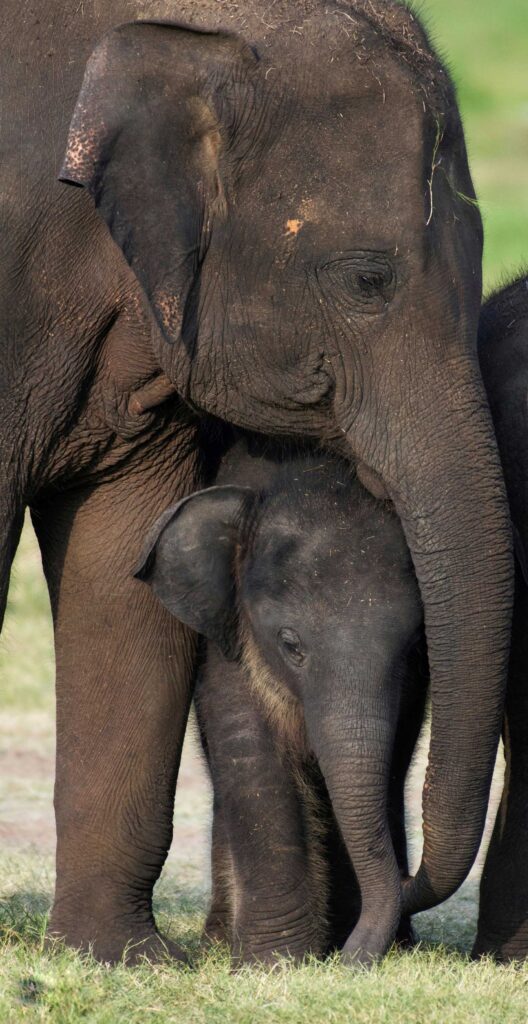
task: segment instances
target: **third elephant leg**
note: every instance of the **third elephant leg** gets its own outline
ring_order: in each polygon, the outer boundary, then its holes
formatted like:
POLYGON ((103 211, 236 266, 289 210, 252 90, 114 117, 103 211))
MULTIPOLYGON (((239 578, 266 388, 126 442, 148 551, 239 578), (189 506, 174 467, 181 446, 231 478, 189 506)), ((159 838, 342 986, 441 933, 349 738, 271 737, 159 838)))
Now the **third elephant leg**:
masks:
POLYGON ((504 729, 503 733, 506 767, 503 792, 481 880, 478 931, 474 951, 475 955, 490 954, 500 961, 523 960, 528 957, 528 588, 518 568, 517 570, 512 640, 504 729))

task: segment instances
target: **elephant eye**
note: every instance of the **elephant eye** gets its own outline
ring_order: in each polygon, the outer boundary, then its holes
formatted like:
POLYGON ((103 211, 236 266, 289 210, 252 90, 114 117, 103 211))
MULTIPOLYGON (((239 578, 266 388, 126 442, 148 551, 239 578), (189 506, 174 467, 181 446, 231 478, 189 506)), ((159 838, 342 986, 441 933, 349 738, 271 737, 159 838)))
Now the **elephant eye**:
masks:
POLYGON ((290 661, 298 667, 304 663, 305 659, 305 655, 301 647, 301 643, 299 635, 293 630, 289 628, 281 628, 278 633, 278 639, 282 654, 290 661))
POLYGON ((335 301, 342 305, 348 305, 361 312, 370 313, 382 313, 394 295, 396 284, 396 276, 391 262, 383 254, 369 253, 344 254, 320 265, 317 272, 318 280, 323 290, 331 292, 335 301))
POLYGON ((383 275, 376 273, 366 274, 365 272, 357 275, 358 284, 361 291, 366 297, 371 297, 378 293, 382 293, 385 285, 385 281, 383 275))

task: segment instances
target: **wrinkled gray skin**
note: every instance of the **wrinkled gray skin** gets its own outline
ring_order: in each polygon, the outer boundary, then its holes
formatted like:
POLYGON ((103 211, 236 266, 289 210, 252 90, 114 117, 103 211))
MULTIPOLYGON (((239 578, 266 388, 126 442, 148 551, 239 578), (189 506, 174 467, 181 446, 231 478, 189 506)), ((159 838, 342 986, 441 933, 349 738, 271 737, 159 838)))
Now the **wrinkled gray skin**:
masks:
MULTIPOLYGON (((237 958, 268 960, 278 953, 299 956, 342 947, 345 961, 369 963, 386 952, 397 933, 401 912, 401 877, 408 874, 403 805, 403 783, 421 723, 427 683, 422 603, 402 528, 392 508, 372 498, 346 464, 318 454, 287 458, 254 439, 239 441, 224 459, 216 486, 193 495, 165 513, 152 533, 138 577, 148 583, 170 612, 211 641, 195 694, 199 721, 214 788, 213 860, 213 901, 205 932, 211 937, 227 937, 237 958)), ((399 940, 411 941, 409 920, 399 926, 399 940)))
POLYGON ((164 951, 152 917, 151 896, 171 839, 173 797, 194 669, 193 640, 130 575, 148 525, 164 507, 213 479, 217 454, 207 429, 207 413, 269 434, 308 435, 361 461, 361 477, 375 493, 390 493, 405 530, 423 597, 431 663, 433 724, 425 813, 426 835, 422 867, 404 898, 412 910, 449 895, 469 870, 480 835, 502 708, 511 600, 510 542, 499 463, 474 355, 480 299, 481 222, 475 207, 461 127, 452 90, 416 19, 391 0, 248 0, 242 6, 216 0, 132 0, 22 3, 5 0, 2 11, 0 294, 1 410, 0 580, 2 608, 25 507, 32 508, 53 608, 57 667, 57 884, 50 931, 106 960, 119 959, 127 943, 153 957, 164 951), (109 32, 115 25, 142 17, 174 19, 213 30, 212 34, 146 25, 109 32), (65 151, 64 176, 90 189, 115 241, 86 193, 55 180, 65 151), (85 63, 95 49, 78 103, 85 63))
POLYGON ((482 310, 479 328, 479 356, 497 435, 514 528, 516 559, 515 594, 512 639, 503 734, 506 769, 502 798, 482 875, 478 929, 474 953, 491 955, 501 961, 528 959, 528 559, 528 274, 524 274, 510 285, 488 299, 482 310))

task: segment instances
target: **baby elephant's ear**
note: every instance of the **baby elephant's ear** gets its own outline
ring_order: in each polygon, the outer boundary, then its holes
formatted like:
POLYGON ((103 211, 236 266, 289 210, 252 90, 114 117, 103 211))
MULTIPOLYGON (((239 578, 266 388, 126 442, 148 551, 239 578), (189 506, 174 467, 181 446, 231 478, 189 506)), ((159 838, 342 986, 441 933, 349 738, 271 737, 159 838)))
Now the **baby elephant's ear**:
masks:
POLYGON ((232 659, 238 655, 236 584, 234 569, 236 548, 239 543, 244 514, 254 495, 253 490, 234 486, 220 486, 197 492, 181 500, 162 515, 148 536, 135 577, 149 584, 167 609, 185 624, 218 644, 225 656, 232 659))

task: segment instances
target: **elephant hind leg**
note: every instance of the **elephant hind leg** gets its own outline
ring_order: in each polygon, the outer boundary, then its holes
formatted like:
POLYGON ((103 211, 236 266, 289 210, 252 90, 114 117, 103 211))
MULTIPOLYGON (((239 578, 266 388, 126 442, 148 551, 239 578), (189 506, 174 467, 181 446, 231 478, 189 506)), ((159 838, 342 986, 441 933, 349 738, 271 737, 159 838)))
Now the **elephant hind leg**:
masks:
POLYGON ((528 589, 518 572, 517 576, 511 651, 505 719, 503 732, 506 766, 503 792, 481 880, 478 929, 473 954, 477 956, 489 954, 500 962, 528 959, 528 589))
POLYGON ((213 815, 211 845, 211 881, 212 889, 210 905, 204 927, 203 938, 206 943, 222 943, 231 944, 233 937, 233 888, 234 884, 233 867, 227 831, 223 818, 222 809, 216 797, 213 806, 213 815))

